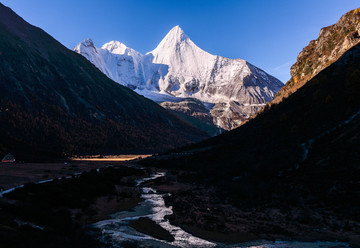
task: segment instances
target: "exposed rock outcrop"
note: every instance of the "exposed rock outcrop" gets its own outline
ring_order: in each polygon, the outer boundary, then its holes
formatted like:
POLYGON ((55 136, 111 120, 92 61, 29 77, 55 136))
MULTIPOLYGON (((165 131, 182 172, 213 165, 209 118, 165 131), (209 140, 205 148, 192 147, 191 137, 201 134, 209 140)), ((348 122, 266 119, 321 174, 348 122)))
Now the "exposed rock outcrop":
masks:
POLYGON ((280 102, 305 84, 321 71, 336 61, 347 51, 356 45, 360 43, 360 7, 347 13, 341 17, 339 21, 335 24, 321 29, 319 36, 316 40, 310 41, 309 45, 303 49, 303 50, 298 56, 297 61, 291 68, 291 78, 281 90, 276 95, 271 104, 280 102))

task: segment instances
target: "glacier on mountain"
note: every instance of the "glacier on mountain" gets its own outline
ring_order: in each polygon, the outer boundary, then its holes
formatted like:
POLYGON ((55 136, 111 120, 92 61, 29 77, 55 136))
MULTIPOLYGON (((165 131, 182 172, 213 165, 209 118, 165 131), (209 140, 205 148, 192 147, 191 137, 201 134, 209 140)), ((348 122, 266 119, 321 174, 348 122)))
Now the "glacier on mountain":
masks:
MULTIPOLYGON (((118 41, 112 41, 105 44, 100 48, 96 48, 90 38, 77 45, 73 50, 85 57, 111 79, 134 90, 138 93, 155 101, 181 113, 187 102, 186 99, 193 98, 201 101, 210 112, 213 124, 228 130, 235 127, 262 108, 268 101, 272 100, 283 85, 280 81, 260 69, 241 59, 232 59, 210 54, 196 46, 194 42, 187 36, 179 26, 175 26, 165 37, 154 50, 143 55, 133 49, 118 41)), ((194 110, 193 117, 200 115, 194 110)))

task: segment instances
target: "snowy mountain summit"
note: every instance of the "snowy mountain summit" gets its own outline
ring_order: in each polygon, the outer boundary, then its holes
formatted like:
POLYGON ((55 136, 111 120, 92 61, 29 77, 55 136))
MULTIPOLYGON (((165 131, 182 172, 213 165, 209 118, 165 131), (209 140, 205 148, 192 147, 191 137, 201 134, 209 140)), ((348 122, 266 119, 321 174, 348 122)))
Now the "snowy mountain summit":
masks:
POLYGON ((268 101, 272 100, 283 85, 280 81, 242 59, 232 59, 210 54, 198 47, 183 31, 179 26, 174 26, 154 50, 144 55, 118 41, 112 41, 105 44, 100 48, 96 48, 90 39, 81 42, 74 48, 76 52, 83 55, 111 79, 134 90, 138 93, 159 103, 166 108, 179 113, 189 115, 228 130, 234 128, 264 106, 268 101), (204 104, 203 108, 190 109, 193 105, 192 98, 198 107, 199 100, 204 104))

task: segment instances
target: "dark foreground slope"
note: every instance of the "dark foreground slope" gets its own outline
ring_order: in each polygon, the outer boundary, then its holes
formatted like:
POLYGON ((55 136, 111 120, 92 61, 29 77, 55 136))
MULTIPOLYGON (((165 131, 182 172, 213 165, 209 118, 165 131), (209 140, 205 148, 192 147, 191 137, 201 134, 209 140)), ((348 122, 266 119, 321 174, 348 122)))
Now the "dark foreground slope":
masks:
POLYGON ((147 164, 192 171, 177 177, 178 182, 196 182, 208 186, 173 195, 168 201, 175 208, 172 220, 178 224, 188 226, 199 235, 205 232, 196 230, 201 229, 226 233, 235 232, 237 237, 270 238, 279 238, 344 240, 360 246, 360 183, 360 44, 345 53, 337 62, 321 72, 288 98, 266 110, 257 117, 237 129, 195 145, 147 160, 147 164))
POLYGON ((27 23, 10 9, 0 4, 0 148, 0 155, 6 152, 13 152, 18 158, 30 156, 58 156, 62 154, 80 153, 84 154, 105 153, 147 153, 161 151, 188 143, 201 140, 207 135, 188 125, 153 102, 116 83, 109 79, 83 57, 67 49, 42 30, 27 23))

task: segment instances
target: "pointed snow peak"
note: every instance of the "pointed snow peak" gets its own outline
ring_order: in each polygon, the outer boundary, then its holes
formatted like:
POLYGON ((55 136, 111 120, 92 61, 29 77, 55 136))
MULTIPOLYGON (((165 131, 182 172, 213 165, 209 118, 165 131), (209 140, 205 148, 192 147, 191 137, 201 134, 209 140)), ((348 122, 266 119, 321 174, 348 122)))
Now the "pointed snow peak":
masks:
POLYGON ((173 27, 169 32, 169 33, 184 34, 184 32, 179 25, 177 25, 173 27))
POLYGON ((178 24, 177 26, 173 27, 168 33, 165 37, 164 40, 170 40, 178 42, 185 41, 183 40, 189 39, 189 38, 180 27, 178 24))
MULTIPOLYGON (((168 33, 154 50, 148 53, 148 54, 152 53, 153 54, 163 53, 167 54, 167 53, 171 53, 177 50, 177 46, 178 47, 182 44, 186 46, 188 46, 192 43, 190 39, 184 32, 180 27, 178 24, 177 26, 173 27, 168 33)), ((165 56, 169 56, 169 54, 168 55, 165 56)))

